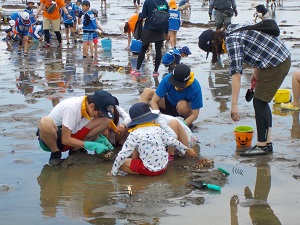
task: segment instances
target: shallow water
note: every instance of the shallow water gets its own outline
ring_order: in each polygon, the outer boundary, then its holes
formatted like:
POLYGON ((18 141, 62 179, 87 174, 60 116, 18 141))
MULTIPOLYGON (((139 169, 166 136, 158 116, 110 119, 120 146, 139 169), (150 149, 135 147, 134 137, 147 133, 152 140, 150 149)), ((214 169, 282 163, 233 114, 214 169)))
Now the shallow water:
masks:
MULTIPOLYGON (((195 190, 185 184, 191 179, 191 174, 183 166, 193 164, 191 159, 177 159, 163 176, 152 177, 130 176, 113 178, 105 176, 111 168, 112 162, 76 165, 65 168, 53 168, 46 166, 49 154, 40 150, 35 135, 38 119, 48 113, 61 99, 91 93, 96 89, 102 88, 117 96, 122 106, 127 109, 138 100, 140 94, 145 87, 155 87, 157 83, 152 77, 154 49, 146 58, 144 66, 145 76, 135 78, 130 76, 131 64, 136 63, 136 57, 124 50, 127 42, 125 35, 120 34, 116 24, 130 17, 134 11, 131 1, 110 1, 106 10, 99 11, 100 22, 113 42, 112 52, 99 52, 98 60, 82 60, 82 44, 68 46, 64 43, 62 51, 55 48, 46 50, 33 46, 28 59, 18 56, 16 51, 7 51, 5 42, 0 42, 0 69, 0 141, 2 145, 0 149, 0 216, 1 224, 171 224, 230 224, 296 224, 298 220, 299 200, 299 113, 282 111, 278 104, 270 103, 273 113, 274 155, 248 159, 237 157, 233 131, 234 127, 242 125, 255 126, 252 104, 244 101, 244 95, 248 87, 251 72, 248 68, 242 78, 242 88, 239 102, 242 120, 235 124, 230 118, 230 79, 227 74, 226 57, 222 56, 222 64, 211 66, 209 60, 205 60, 205 53, 197 48, 197 38, 205 28, 194 26, 193 24, 208 24, 207 6, 199 0, 192 2, 192 13, 182 17, 193 23, 190 27, 182 27, 178 35, 178 47, 189 45, 193 54, 182 61, 191 66, 202 86, 204 106, 196 123, 198 127, 195 132, 200 141, 200 151, 202 156, 215 159, 214 168, 222 167, 231 173, 220 193, 204 190, 195 190), (125 189, 132 186, 133 196, 129 196, 125 189), (242 170, 244 174, 238 174, 235 169, 242 170)), ((283 5, 276 8, 275 19, 281 27, 281 37, 290 48, 292 55, 292 68, 281 88, 291 88, 291 75, 299 66, 299 20, 297 16, 300 5, 295 1, 285 1, 283 5)), ((250 7, 252 1, 246 0, 238 3, 239 16, 233 22, 252 20, 253 11, 250 7)), ((20 4, 16 1, 3 1, 1 5, 20 4)), ((92 1, 92 6, 100 10, 100 2, 92 1)), ((159 70, 160 74, 166 73, 166 69, 162 65, 159 70)), ((5 35, 2 30, 1 36, 5 35)))

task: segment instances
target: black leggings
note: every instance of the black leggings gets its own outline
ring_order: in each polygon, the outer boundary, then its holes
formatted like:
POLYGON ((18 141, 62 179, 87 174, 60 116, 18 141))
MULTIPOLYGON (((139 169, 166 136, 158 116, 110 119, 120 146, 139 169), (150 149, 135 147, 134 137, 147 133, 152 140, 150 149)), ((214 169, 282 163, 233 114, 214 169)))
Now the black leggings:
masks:
POLYGON ((268 103, 260 100, 254 97, 253 100, 253 105, 255 112, 256 123, 257 131, 257 141, 260 142, 265 142, 267 141, 268 133, 268 129, 272 127, 272 115, 271 110, 268 103))
MULTIPOLYGON (((46 43, 49 44, 50 42, 50 32, 47 28, 47 30, 44 30, 44 34, 46 43)), ((60 31, 56 31, 54 32, 56 35, 57 39, 59 43, 60 45, 62 41, 62 37, 60 31)))
MULTIPOLYGON (((162 53, 161 49, 162 47, 163 41, 158 41, 156 42, 155 43, 155 49, 156 53, 155 58, 155 66, 154 71, 157 72, 162 58, 162 53)), ((148 50, 149 44, 147 45, 142 46, 141 50, 139 54, 137 64, 137 68, 135 69, 139 70, 145 57, 146 51, 148 50)))

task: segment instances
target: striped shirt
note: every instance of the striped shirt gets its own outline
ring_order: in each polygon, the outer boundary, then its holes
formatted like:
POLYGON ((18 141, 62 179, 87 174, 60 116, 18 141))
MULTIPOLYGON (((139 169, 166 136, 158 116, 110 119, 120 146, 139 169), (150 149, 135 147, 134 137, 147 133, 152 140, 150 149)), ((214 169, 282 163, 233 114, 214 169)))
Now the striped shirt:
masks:
POLYGON ((256 68, 266 68, 275 67, 286 60, 291 55, 284 43, 277 37, 253 30, 238 31, 228 35, 232 31, 237 29, 252 24, 230 24, 227 30, 226 45, 229 59, 230 71, 230 75, 238 74, 242 74, 243 70, 243 63, 256 68))

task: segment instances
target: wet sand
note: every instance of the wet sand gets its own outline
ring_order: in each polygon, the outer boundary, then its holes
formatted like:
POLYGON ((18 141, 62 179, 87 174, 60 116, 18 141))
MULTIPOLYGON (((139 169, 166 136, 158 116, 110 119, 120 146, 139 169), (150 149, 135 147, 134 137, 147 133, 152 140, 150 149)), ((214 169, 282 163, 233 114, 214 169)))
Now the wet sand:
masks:
MULTIPOLYGON (((104 36, 112 39, 113 47, 111 52, 100 51, 97 60, 82 59, 82 43, 68 46, 64 42, 62 51, 54 47, 48 51, 33 45, 28 58, 18 56, 16 51, 7 51, 5 42, 0 42, 1 67, 0 76, 0 140, 2 144, 0 151, 0 222, 4 224, 158 224, 298 224, 300 175, 299 140, 300 135, 299 112, 282 111, 279 105, 272 102, 274 154, 260 157, 239 158, 233 132, 234 127, 244 125, 255 127, 254 113, 251 104, 243 99, 248 87, 252 69, 246 69, 243 76, 239 104, 242 120, 235 124, 230 118, 230 99, 231 89, 227 69, 226 55, 222 57, 222 64, 212 66, 197 45, 198 37, 202 31, 211 25, 208 21, 207 6, 199 0, 192 2, 192 13, 183 15, 184 22, 178 34, 178 47, 189 46, 193 54, 181 61, 191 66, 202 87, 204 106, 196 123, 198 128, 194 131, 201 143, 194 148, 203 156, 214 160, 214 167, 194 169, 190 166, 196 161, 188 158, 178 158, 170 165, 166 173, 157 177, 129 176, 112 178, 105 175, 110 171, 112 162, 90 155, 66 160, 63 167, 52 168, 47 165, 49 154, 40 150, 35 134, 39 118, 47 114, 59 100, 74 96, 79 96, 90 93, 97 89, 104 89, 115 95, 126 110, 138 100, 140 94, 145 87, 155 87, 167 69, 161 65, 159 71, 161 75, 157 81, 152 78, 154 49, 149 52, 143 67, 145 75, 138 78, 130 76, 130 71, 136 62, 136 56, 125 50, 127 42, 126 36, 120 34, 116 24, 130 17, 134 11, 131 1, 111 1, 106 9, 100 10, 100 2, 91 1, 92 7, 98 9, 101 26, 108 32, 104 36), (222 188, 221 192, 193 188, 188 182, 194 179, 201 179, 208 183, 219 184, 222 188), (217 170, 218 166, 226 169, 231 175, 225 176, 217 170), (127 189, 130 185, 134 195, 129 195, 127 189)), ((274 11, 273 16, 280 26, 282 38, 292 53, 292 67, 281 88, 291 88, 291 73, 299 68, 299 36, 300 32, 298 14, 300 9, 297 0, 285 2, 274 11)), ((251 20, 254 10, 250 8, 252 1, 238 2, 239 17, 233 19, 233 23, 251 20)), ((13 12, 12 6, 21 3, 14 1, 2 1, 3 13, 13 12)), ((1 23, 1 37, 6 35, 3 31, 8 26, 1 23)), ((254 134, 253 144, 257 140, 254 134)))

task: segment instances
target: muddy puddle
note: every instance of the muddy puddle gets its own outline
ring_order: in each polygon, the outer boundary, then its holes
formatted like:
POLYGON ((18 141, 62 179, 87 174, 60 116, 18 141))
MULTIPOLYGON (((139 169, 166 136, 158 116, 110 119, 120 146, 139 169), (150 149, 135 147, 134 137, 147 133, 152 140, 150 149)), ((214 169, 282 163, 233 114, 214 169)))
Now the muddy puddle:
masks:
MULTIPOLYGON (((82 43, 68 45, 64 42, 62 50, 53 47, 49 50, 41 49, 42 43, 31 46, 29 57, 17 56, 16 43, 13 50, 7 50, 6 42, 0 41, 0 143, 0 224, 106 224, 110 225, 141 224, 257 224, 298 224, 300 178, 299 140, 300 136, 299 112, 282 111, 279 104, 270 103, 273 115, 273 131, 274 155, 249 158, 239 158, 233 131, 235 127, 245 125, 255 127, 254 114, 251 103, 247 103, 244 99, 252 69, 246 69, 243 76, 239 105, 242 118, 237 124, 230 119, 230 100, 231 88, 226 56, 222 57, 221 63, 212 66, 205 58, 205 53, 199 50, 197 45, 198 37, 203 30, 213 25, 208 21, 207 4, 199 0, 192 1, 192 13, 181 15, 184 21, 178 35, 178 48, 186 45, 190 47, 193 55, 181 61, 191 66, 202 87, 204 106, 196 123, 198 128, 194 131, 200 142, 195 148, 203 156, 215 161, 211 167, 193 168, 195 160, 188 158, 177 158, 169 167, 166 173, 157 177, 132 176, 118 177, 106 177, 112 166, 112 161, 106 161, 92 154, 69 158, 66 152, 62 156, 66 159, 61 167, 53 168, 47 165, 49 154, 40 150, 35 134, 39 118, 47 114, 61 99, 92 93, 98 89, 104 89, 115 95, 126 110, 139 99, 139 95, 145 87, 156 88, 162 76, 155 80, 152 78, 154 49, 149 52, 142 67, 145 75, 138 78, 129 76, 131 69, 136 67, 137 55, 133 55, 125 49, 127 42, 126 36, 119 33, 118 23, 130 17, 135 12, 131 1, 109 1, 106 9, 100 9, 100 1, 91 0, 92 7, 99 9, 100 24, 105 30, 104 38, 112 38, 112 51, 103 51, 99 47, 98 56, 95 60, 82 59, 82 43), (193 180, 199 180, 221 186, 221 191, 195 188, 188 183, 193 180), (229 172, 227 176, 218 170, 219 166, 229 172), (132 189, 132 195, 128 191, 128 187, 132 189)), ((300 8, 297 0, 286 1, 272 12, 272 16, 281 27, 281 36, 292 53, 292 68, 281 88, 291 88, 291 76, 293 71, 299 69, 299 48, 300 20, 298 16, 300 8)), ((250 8, 253 1, 247 0, 238 3, 239 16, 233 19, 233 23, 251 20, 254 10, 250 8)), ((0 2, 6 15, 21 9, 21 1, 8 0, 0 2)), ((0 23, 0 38, 5 36, 4 30, 8 24, 0 23)), ((161 65, 159 71, 161 75, 168 71, 161 65)), ((255 134, 252 143, 256 141, 255 134)))

